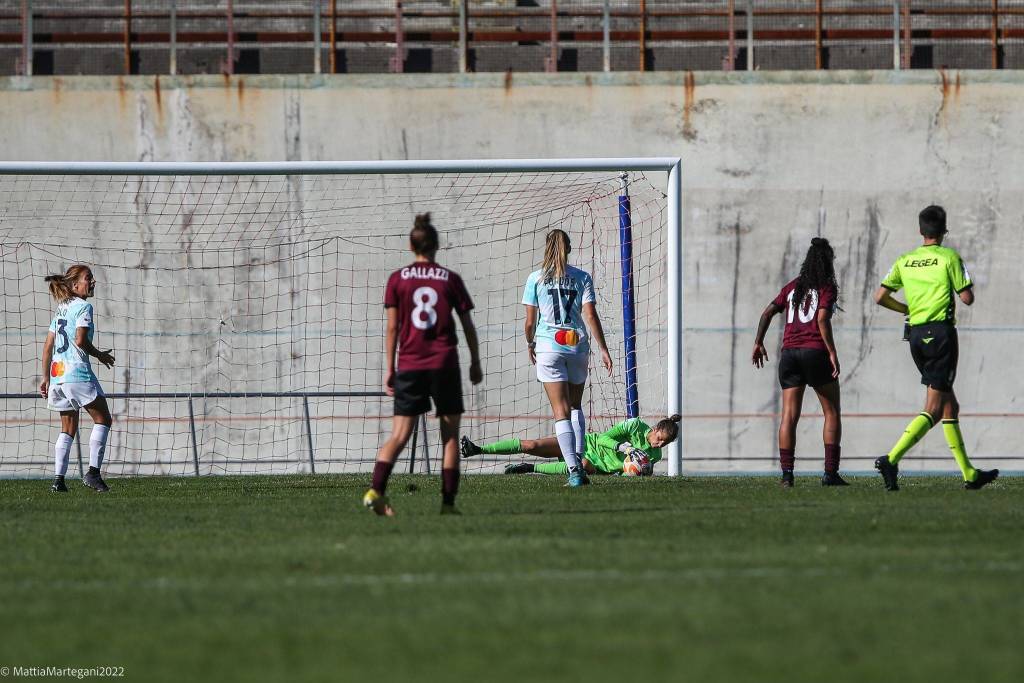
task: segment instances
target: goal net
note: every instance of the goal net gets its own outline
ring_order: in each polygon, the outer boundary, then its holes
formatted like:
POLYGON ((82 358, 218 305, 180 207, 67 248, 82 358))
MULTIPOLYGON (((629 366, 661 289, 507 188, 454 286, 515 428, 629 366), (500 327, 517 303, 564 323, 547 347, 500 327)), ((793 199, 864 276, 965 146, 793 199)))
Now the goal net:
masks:
MULTIPOLYGON (((48 476, 59 422, 38 395, 42 345, 55 305, 42 278, 80 262, 94 268, 97 348, 112 348, 116 366, 109 370, 92 361, 115 419, 104 464, 111 476, 368 471, 390 429, 393 402, 382 393, 385 314, 381 299, 388 274, 412 261, 407 238, 415 214, 430 211, 442 236, 438 261, 462 275, 473 300, 486 380, 476 388, 467 381, 468 352, 459 330, 466 411, 462 431, 479 442, 508 437, 533 438, 552 434, 550 409, 527 358, 523 334, 522 288, 528 274, 540 264, 546 232, 559 227, 572 237, 571 263, 591 271, 615 369, 609 378, 594 357, 584 405, 590 430, 602 430, 627 417, 620 173, 613 171, 307 173, 290 175, 144 174, 136 167, 134 174, 0 174, 0 261, 5 290, 2 313, 6 347, 2 362, 0 476, 48 476)), ((667 204, 663 171, 628 173, 637 384, 641 416, 656 420, 668 411, 666 379, 667 329, 667 204)), ((417 432, 417 472, 440 457, 436 420, 430 414, 417 432)), ((466 472, 492 472, 508 459, 506 455, 465 461, 466 472)), ((81 432, 87 465, 89 419, 83 415, 81 432)))

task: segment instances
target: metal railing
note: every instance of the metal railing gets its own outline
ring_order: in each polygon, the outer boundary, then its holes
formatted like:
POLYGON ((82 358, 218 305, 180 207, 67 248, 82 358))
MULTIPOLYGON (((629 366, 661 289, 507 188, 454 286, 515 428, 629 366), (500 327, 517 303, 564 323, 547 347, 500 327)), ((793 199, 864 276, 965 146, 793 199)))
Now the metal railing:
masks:
POLYGON ((280 0, 99 0, 93 10, 66 9, 56 0, 14 0, 0 15, 0 73, 36 74, 85 73, 308 73, 507 70, 520 71, 656 70, 674 68, 766 69, 777 68, 833 68, 832 51, 872 50, 864 68, 961 67, 1006 68, 1006 48, 1024 40, 1024 2, 1017 0, 954 1, 870 0, 727 0, 683 3, 676 0, 540 0, 535 7, 518 7, 508 0, 280 0), (969 50, 970 54, 947 65, 933 50, 969 50), (788 49, 789 58, 758 59, 761 49, 773 53, 788 49), (669 51, 703 51, 704 57, 665 57, 669 51), (480 54, 497 52, 498 58, 481 59, 480 54), (103 52, 103 59, 90 59, 89 53, 103 52))
MULTIPOLYGON (((220 399, 283 398, 302 399, 304 432, 310 473, 316 474, 316 461, 309 405, 309 398, 387 398, 384 392, 320 392, 113 392, 105 394, 107 399, 164 400, 187 400, 190 442, 189 443, 195 477, 200 475, 200 457, 194 403, 196 399, 220 399)), ((425 471, 430 474, 430 455, 427 440, 427 428, 425 416, 421 415, 409 447, 409 474, 414 472, 416 461, 418 434, 422 430, 422 439, 420 443, 425 471)), ((0 400, 43 400, 37 393, 5 393, 0 395, 0 400)), ((75 435, 80 476, 82 474, 81 429, 75 435)))

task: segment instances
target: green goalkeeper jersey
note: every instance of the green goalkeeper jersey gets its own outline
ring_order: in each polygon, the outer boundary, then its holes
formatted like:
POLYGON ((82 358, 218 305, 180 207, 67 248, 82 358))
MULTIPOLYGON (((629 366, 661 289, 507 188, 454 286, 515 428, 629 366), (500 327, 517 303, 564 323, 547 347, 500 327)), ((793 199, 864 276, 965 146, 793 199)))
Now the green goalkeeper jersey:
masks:
POLYGON ((892 291, 904 288, 911 325, 939 322, 955 323, 955 303, 956 295, 972 286, 972 280, 960 256, 955 250, 938 245, 924 245, 899 257, 880 285, 892 291))
POLYGON ((621 472, 625 455, 617 450, 620 444, 627 443, 645 452, 653 465, 661 459, 661 448, 652 448, 647 438, 652 428, 639 418, 632 418, 616 425, 601 434, 589 433, 585 436, 586 446, 584 455, 595 467, 598 471, 609 473, 621 472))

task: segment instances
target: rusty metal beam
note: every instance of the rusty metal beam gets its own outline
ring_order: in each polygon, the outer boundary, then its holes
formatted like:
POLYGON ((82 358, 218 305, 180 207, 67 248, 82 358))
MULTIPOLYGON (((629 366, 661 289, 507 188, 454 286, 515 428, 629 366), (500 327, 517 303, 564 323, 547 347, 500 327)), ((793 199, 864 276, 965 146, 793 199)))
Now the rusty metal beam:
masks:
MULTIPOLYGON (((550 42, 549 68, 556 68, 560 43, 583 42, 601 44, 605 36, 603 24, 586 22, 597 30, 558 31, 558 19, 604 16, 603 9, 577 10, 555 2, 547 8, 497 10, 473 9, 474 18, 511 18, 546 17, 551 21, 550 31, 520 31, 505 29, 470 31, 461 7, 451 10, 410 10, 397 0, 395 13, 365 10, 339 10, 337 0, 331 0, 327 38, 330 42, 330 71, 337 72, 337 43, 396 44, 395 70, 403 69, 406 43, 457 44, 463 60, 469 42, 490 43, 550 42), (392 16, 396 21, 395 31, 338 31, 338 21, 392 16), (408 19, 423 17, 458 17, 458 30, 407 31, 408 19)), ((646 51, 651 42, 712 42, 728 46, 723 68, 735 68, 737 40, 750 39, 750 31, 737 31, 736 17, 748 17, 753 10, 736 6, 735 0, 718 6, 722 9, 648 8, 645 0, 640 1, 627 10, 609 10, 608 16, 638 19, 639 33, 632 23, 626 31, 607 31, 608 39, 638 45, 640 69, 650 69, 646 51), (650 30, 651 17, 707 17, 721 16, 724 30, 650 30)), ((947 8, 913 7, 909 0, 897 0, 896 36, 905 47, 898 59, 908 68, 914 39, 941 41, 971 40, 984 41, 991 47, 991 67, 1001 68, 1005 40, 1024 37, 1024 28, 1003 27, 1002 17, 1024 16, 1024 6, 1006 7, 997 0, 988 0, 984 6, 947 8), (988 19, 977 28, 915 29, 911 18, 917 16, 980 16, 988 19)), ((60 46, 123 44, 125 74, 133 71, 132 52, 141 45, 170 44, 170 33, 132 31, 136 19, 170 17, 170 11, 137 10, 130 0, 124 0, 123 10, 91 11, 50 10, 29 12, 29 18, 62 19, 121 18, 124 30, 108 32, 59 31, 37 34, 27 26, 25 7, 31 7, 31 0, 19 0, 21 12, 0 12, 0 17, 22 21, 21 33, 0 33, 0 44, 22 45, 21 71, 31 71, 31 46, 34 42, 60 46)), ((804 42, 814 45, 816 69, 826 67, 825 41, 892 41, 893 29, 829 29, 825 16, 893 15, 893 5, 830 9, 823 0, 816 0, 812 10, 775 7, 755 9, 759 15, 813 17, 814 27, 758 31, 757 41, 804 42)), ((314 17, 310 11, 235 11, 233 0, 227 0, 227 12, 177 10, 181 18, 215 17, 226 21, 226 30, 178 33, 174 42, 186 45, 206 44, 227 45, 228 56, 224 66, 225 73, 233 74, 236 43, 251 45, 309 43, 309 31, 253 31, 240 36, 235 32, 235 18, 258 19, 314 17)), ((360 24, 350 20, 348 25, 359 28, 360 24)))
POLYGON ((1001 49, 999 41, 999 0, 992 0, 991 31, 991 69, 997 69, 1001 68, 1001 49))
POLYGON ((647 28, 646 24, 647 14, 646 0, 640 0, 640 19, 638 43, 639 55, 639 71, 642 72, 646 71, 646 48, 647 28))
POLYGON ((459 73, 467 73, 469 70, 469 42, 468 38, 469 30, 469 15, 468 0, 459 0, 459 16, 458 21, 459 43, 459 73))
POLYGON ((903 4, 903 28, 904 42, 902 58, 902 65, 904 69, 910 69, 912 51, 911 28, 911 0, 902 0, 903 4))
POLYGON ((815 68, 820 71, 823 67, 823 46, 822 33, 823 27, 822 4, 822 0, 816 0, 815 29, 815 68))
POLYGON ((177 70, 177 0, 171 0, 170 8, 169 27, 169 73, 176 76, 177 70))
POLYGON ((322 19, 322 0, 314 0, 313 25, 313 50, 314 74, 322 74, 322 48, 323 42, 322 19))
MULTIPOLYGON (((728 9, 685 9, 647 9, 642 13, 637 10, 610 10, 610 16, 617 18, 640 18, 642 14, 648 18, 729 17, 728 9)), ((121 19, 125 15, 120 11, 84 10, 38 10, 33 13, 37 19, 121 19)), ((978 16, 989 17, 993 12, 990 6, 980 5, 969 7, 911 8, 912 16, 978 16)), ((257 10, 240 10, 233 13, 237 19, 311 19, 313 11, 257 10)), ((473 16, 480 18, 516 18, 549 17, 549 9, 520 8, 513 10, 473 9, 473 16)), ((822 8, 821 16, 887 16, 891 14, 891 7, 884 5, 864 7, 822 8)), ((765 16, 814 17, 818 10, 759 7, 756 14, 765 16)), ((371 19, 392 17, 394 12, 371 10, 336 10, 337 19, 371 19)), ((403 13, 404 19, 421 18, 458 18, 458 12, 450 10, 421 10, 404 8, 403 13)), ((177 9, 177 16, 182 19, 220 19, 226 15, 223 11, 177 9)), ((599 9, 570 9, 558 11, 558 16, 565 18, 600 18, 604 12, 599 9)), ((168 10, 133 10, 132 16, 136 19, 168 19, 168 10)), ((998 16, 1024 16, 1024 6, 1005 7, 999 6, 998 16)), ((17 12, 0 12, 0 19, 19 20, 22 15, 17 12)), ((746 15, 746 9, 734 9, 736 15, 746 15)))
POLYGON ((329 34, 330 51, 329 56, 329 70, 331 74, 337 73, 337 57, 336 53, 337 47, 337 0, 331 0, 329 20, 330 21, 329 34))
POLYGON ((557 21, 558 17, 557 0, 551 0, 550 13, 550 51, 549 56, 546 61, 546 72, 556 72, 558 69, 558 41, 559 37, 557 21))
POLYGON ((902 66, 900 44, 900 5, 899 0, 891 0, 892 4, 892 30, 893 70, 900 70, 902 66))
POLYGON ((224 73, 229 76, 234 74, 234 42, 235 38, 234 31, 234 20, 235 14, 233 4, 233 0, 227 0, 226 33, 226 42, 227 52, 224 73))
POLYGON ((603 0, 602 28, 602 42, 603 72, 609 72, 612 70, 611 45, 611 21, 610 0, 603 0))
POLYGON ((22 0, 21 7, 21 13, 19 17, 21 21, 21 33, 17 35, 16 42, 21 44, 20 73, 26 76, 31 76, 33 72, 33 39, 34 35, 33 26, 33 13, 31 5, 31 0, 22 0))
POLYGON ((405 37, 402 25, 403 13, 402 0, 395 0, 395 7, 393 15, 395 26, 394 38, 395 52, 390 61, 390 66, 393 73, 404 73, 404 47, 405 37))
POLYGON ((735 14, 735 0, 728 0, 727 8, 728 16, 728 37, 727 54, 724 67, 726 71, 735 71, 736 43, 735 14))
MULTIPOLYGON (((118 44, 124 41, 121 33, 87 32, 48 32, 35 34, 34 41, 41 44, 60 45, 118 44)), ((648 30, 648 42, 682 41, 727 42, 729 35, 728 30, 648 30)), ((470 41, 489 43, 544 42, 551 38, 548 31, 472 31, 466 36, 470 41)), ((233 44, 259 45, 265 43, 309 43, 309 33, 305 31, 257 31, 233 36, 233 44)), ((822 29, 822 39, 830 41, 891 40, 891 30, 884 29, 822 29)), ((917 29, 913 31, 914 37, 925 39, 954 39, 987 40, 990 36, 990 28, 971 29, 917 29)), ((395 43, 398 36, 392 31, 340 31, 335 34, 336 43, 395 43)), ((460 34, 456 30, 403 31, 403 42, 457 44, 460 34)), ((785 42, 813 42, 816 36, 813 29, 758 30, 757 39, 785 42)), ((224 31, 208 32, 181 32, 177 34, 179 44, 226 44, 229 35, 224 31)), ((601 43, 603 36, 602 30, 588 31, 559 31, 559 42, 601 43)), ((132 45, 166 44, 169 40, 169 32, 132 32, 132 45)), ((635 40, 636 31, 610 31, 610 38, 617 42, 635 40)), ((1024 28, 1000 28, 1001 39, 1024 37, 1024 28)), ((0 33, 0 44, 20 44, 22 33, 0 33)), ((746 39, 746 32, 739 29, 736 33, 737 40, 746 39)))
POLYGON ((124 49, 124 72, 127 76, 131 74, 131 54, 132 36, 131 32, 132 14, 132 4, 131 0, 124 0, 124 11, 123 15, 124 25, 123 31, 124 49))
POLYGON ((746 24, 745 38, 746 42, 746 70, 753 71, 755 67, 754 42, 754 11, 753 0, 746 0, 745 16, 746 24))

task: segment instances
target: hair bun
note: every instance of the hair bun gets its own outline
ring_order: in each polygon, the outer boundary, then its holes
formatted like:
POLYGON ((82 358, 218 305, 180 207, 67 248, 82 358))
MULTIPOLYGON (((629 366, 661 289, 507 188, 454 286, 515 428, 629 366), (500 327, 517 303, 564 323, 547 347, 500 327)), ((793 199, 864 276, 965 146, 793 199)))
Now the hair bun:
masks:
POLYGON ((682 415, 678 414, 674 414, 667 419, 671 421, 677 423, 681 422, 682 415))
POLYGON ((431 219, 431 215, 430 211, 425 213, 416 215, 414 223, 414 228, 424 229, 432 226, 431 219))
POLYGON ((819 247, 822 246, 830 246, 830 245, 827 239, 822 237, 814 237, 811 241, 811 246, 819 247))

